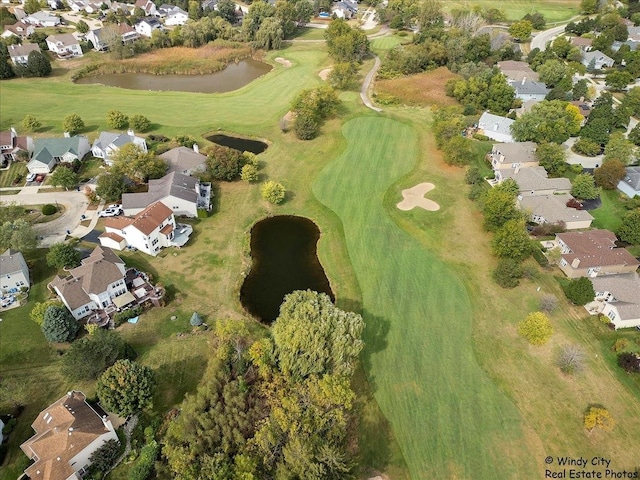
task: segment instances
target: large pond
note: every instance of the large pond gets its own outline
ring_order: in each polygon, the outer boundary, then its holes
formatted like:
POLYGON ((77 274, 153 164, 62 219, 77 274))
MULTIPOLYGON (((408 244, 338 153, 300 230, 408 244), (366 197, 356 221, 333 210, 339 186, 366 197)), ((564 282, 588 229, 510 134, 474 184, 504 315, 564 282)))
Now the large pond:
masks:
POLYGON ((333 302, 335 299, 327 278, 316 254, 316 247, 320 234, 319 228, 309 219, 295 216, 274 216, 256 223, 251 231, 251 254, 253 262, 252 268, 241 287, 240 300, 245 309, 264 323, 271 324, 277 317, 285 295, 297 290, 309 289, 328 294, 333 302))
POLYGON ((215 134, 206 137, 206 139, 217 144, 244 152, 247 151, 257 155, 265 151, 268 146, 265 142, 238 137, 221 134, 215 134))
POLYGON ((249 58, 235 63, 231 63, 225 69, 215 73, 199 75, 159 75, 136 73, 106 74, 97 76, 90 76, 79 79, 75 83, 84 84, 99 84, 129 89, 159 91, 177 91, 203 93, 219 93, 231 91, 238 89, 270 71, 272 67, 265 63, 249 58))

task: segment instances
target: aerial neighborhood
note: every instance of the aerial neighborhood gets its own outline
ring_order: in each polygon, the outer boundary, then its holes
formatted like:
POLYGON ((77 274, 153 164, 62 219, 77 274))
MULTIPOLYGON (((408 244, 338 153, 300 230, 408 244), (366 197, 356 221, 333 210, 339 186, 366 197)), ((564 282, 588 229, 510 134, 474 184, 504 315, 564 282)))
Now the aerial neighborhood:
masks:
POLYGON ((640 378, 640 1, 536 0, 527 14, 509 3, 418 1, 203 0, 189 1, 6 0, 0 8, 0 479, 359 479, 639 478, 640 378))

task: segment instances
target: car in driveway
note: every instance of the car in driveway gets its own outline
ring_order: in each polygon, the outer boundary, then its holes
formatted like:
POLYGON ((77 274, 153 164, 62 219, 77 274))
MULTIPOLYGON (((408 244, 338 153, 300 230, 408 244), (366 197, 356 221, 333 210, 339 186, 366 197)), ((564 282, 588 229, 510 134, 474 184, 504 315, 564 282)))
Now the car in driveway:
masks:
POLYGON ((37 174, 35 178, 35 182, 40 183, 42 183, 44 180, 46 176, 46 174, 37 174))
POLYGON ((26 178, 26 181, 29 182, 33 182, 36 178, 36 174, 34 173, 29 173, 26 178))
POLYGON ((121 208, 106 208, 98 213, 98 217, 112 217, 117 216, 122 214, 123 212, 121 208))

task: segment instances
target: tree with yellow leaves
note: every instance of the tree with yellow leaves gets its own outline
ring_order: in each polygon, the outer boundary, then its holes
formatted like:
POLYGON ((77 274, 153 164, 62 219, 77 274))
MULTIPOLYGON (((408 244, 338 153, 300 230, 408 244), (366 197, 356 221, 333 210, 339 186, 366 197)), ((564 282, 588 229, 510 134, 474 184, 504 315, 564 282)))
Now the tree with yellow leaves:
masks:
POLYGON ((615 422, 610 413, 607 409, 601 406, 590 406, 584 414, 584 426, 590 433, 597 427, 607 431, 611 430, 614 426, 615 422))

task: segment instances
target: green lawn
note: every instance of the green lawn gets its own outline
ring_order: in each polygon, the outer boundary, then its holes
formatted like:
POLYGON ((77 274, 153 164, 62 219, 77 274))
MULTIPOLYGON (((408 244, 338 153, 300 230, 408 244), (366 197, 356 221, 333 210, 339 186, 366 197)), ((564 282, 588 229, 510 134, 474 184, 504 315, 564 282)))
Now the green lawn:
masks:
POLYGON ((9 187, 16 186, 20 187, 24 185, 28 172, 26 167, 26 163, 22 162, 17 162, 13 161, 7 170, 0 170, 0 187, 9 187), (21 176, 21 181, 16 184, 13 183, 17 176, 21 176))
POLYGON ((592 226, 595 228, 607 229, 614 232, 619 228, 622 222, 622 218, 627 211, 620 199, 620 193, 616 190, 603 190, 601 194, 602 205, 598 208, 589 212, 594 218, 592 226))
POLYGON ((535 2, 524 0, 508 0, 504 1, 492 0, 473 0, 469 2, 460 0, 452 0, 445 2, 446 9, 450 10, 456 8, 470 8, 476 6, 488 9, 495 8, 505 12, 507 19, 511 21, 520 19, 528 13, 534 13, 538 12, 543 14, 547 22, 559 22, 567 20, 575 15, 579 14, 579 2, 572 0, 539 0, 535 2))

